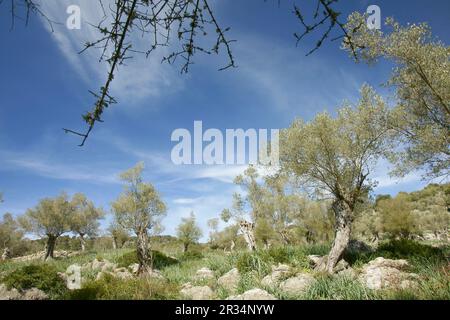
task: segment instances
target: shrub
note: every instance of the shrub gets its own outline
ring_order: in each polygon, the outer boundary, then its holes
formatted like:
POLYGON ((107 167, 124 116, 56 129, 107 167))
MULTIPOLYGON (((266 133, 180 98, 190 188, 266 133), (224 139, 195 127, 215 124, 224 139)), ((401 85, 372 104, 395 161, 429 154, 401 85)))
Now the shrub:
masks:
MULTIPOLYGON (((153 250, 152 251, 153 263, 153 267, 157 269, 161 269, 168 266, 179 263, 177 259, 167 256, 163 253, 159 251, 153 250)), ((119 267, 127 267, 132 264, 138 263, 138 260, 136 251, 131 251, 120 256, 117 260, 119 267)))
POLYGON ((369 289, 365 288, 362 284, 357 281, 344 276, 339 276, 335 277, 324 275, 315 279, 318 280, 309 288, 303 298, 307 299, 316 300, 330 299, 337 300, 357 300, 378 299, 374 292, 369 289))
POLYGON ((41 265, 30 265, 24 266, 8 274, 3 280, 5 284, 9 289, 14 288, 21 291, 33 288, 36 288, 41 290, 48 294, 52 298, 57 298, 65 294, 67 290, 63 279, 58 276, 56 268, 51 265, 43 264, 41 265))
POLYGON ((188 252, 184 252, 180 259, 182 261, 195 260, 202 259, 204 256, 202 252, 198 251, 186 251, 188 252))
POLYGON ((178 293, 178 287, 174 285, 157 279, 151 278, 120 279, 109 275, 105 275, 100 279, 96 281, 90 281, 84 284, 82 289, 72 291, 67 294, 65 298, 69 300, 146 300, 173 299, 177 297, 178 293))
POLYGON ((266 275, 271 271, 271 267, 273 260, 267 252, 261 251, 256 251, 254 252, 244 252, 240 254, 237 260, 237 268, 241 274, 251 272, 256 272, 260 276, 266 275))
POLYGON ((421 258, 427 259, 434 258, 440 260, 446 259, 442 249, 429 246, 429 245, 422 244, 412 240, 403 239, 401 240, 394 240, 380 245, 377 250, 377 253, 382 254, 388 258, 421 258))

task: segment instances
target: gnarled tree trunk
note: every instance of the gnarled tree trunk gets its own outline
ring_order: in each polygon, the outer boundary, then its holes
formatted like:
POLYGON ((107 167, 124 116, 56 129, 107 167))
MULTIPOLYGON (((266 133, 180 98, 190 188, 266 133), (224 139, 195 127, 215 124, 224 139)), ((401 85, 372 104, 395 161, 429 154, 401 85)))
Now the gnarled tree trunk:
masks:
POLYGON ((233 240, 231 240, 230 251, 233 252, 235 247, 235 241, 233 240))
POLYGON ((189 243, 184 243, 183 246, 183 252, 186 253, 188 251, 189 243))
POLYGON ((113 249, 116 250, 118 249, 117 239, 116 237, 112 237, 112 241, 113 249))
POLYGON ((290 245, 291 243, 290 239, 288 235, 288 233, 286 229, 283 229, 279 231, 280 237, 284 245, 290 245))
POLYGON ((84 237, 84 234, 80 234, 80 235, 81 251, 84 252, 86 248, 86 241, 84 237))
POLYGON ((138 272, 136 273, 141 274, 151 272, 151 259, 149 251, 147 230, 143 230, 137 233, 137 256, 139 265, 138 272))
POLYGON ((49 259, 53 259, 54 257, 54 251, 57 237, 53 235, 48 235, 48 237, 46 247, 46 253, 44 257, 44 261, 48 260, 49 259))
POLYGON ((335 238, 326 263, 325 271, 331 274, 334 268, 341 258, 348 244, 350 239, 351 223, 352 214, 351 210, 347 204, 342 201, 335 201, 333 204, 333 209, 335 213, 336 220, 335 233, 335 238))
POLYGON ((243 220, 242 220, 239 225, 242 233, 250 251, 252 251, 256 250, 256 242, 254 234, 254 224, 250 222, 243 220))

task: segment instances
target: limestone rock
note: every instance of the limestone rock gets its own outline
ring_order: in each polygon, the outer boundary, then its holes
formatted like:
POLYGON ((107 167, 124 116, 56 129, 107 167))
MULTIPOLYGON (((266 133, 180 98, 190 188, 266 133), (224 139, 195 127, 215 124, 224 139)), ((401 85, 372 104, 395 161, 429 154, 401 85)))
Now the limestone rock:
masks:
POLYGON ((296 277, 290 278, 282 282, 279 287, 282 292, 288 295, 293 296, 297 296, 303 294, 308 290, 310 286, 316 282, 315 278, 312 275, 305 273, 302 274, 298 274, 296 277))
POLYGON ((48 300, 49 298, 47 294, 41 290, 36 288, 32 288, 30 289, 25 291, 23 294, 21 299, 24 300, 48 300))
POLYGON ((215 279, 215 275, 213 271, 208 268, 202 268, 198 270, 197 271, 194 277, 194 280, 206 280, 215 279))
POLYGON ((128 267, 133 274, 137 274, 137 273, 139 269, 139 264, 137 263, 133 263, 135 264, 132 264, 129 266, 128 267))
POLYGON ((81 277, 81 268, 78 264, 74 264, 69 266, 66 270, 66 272, 62 274, 62 278, 66 281, 66 285, 69 290, 73 290, 80 289, 82 280, 81 277))
POLYGON ((193 287, 191 283, 187 283, 183 285, 181 291, 180 289, 180 294, 187 299, 194 300, 209 300, 214 299, 215 295, 211 288, 207 286, 194 286, 193 287))
POLYGON ((245 292, 240 295, 232 296, 228 297, 227 300, 277 300, 276 297, 264 290, 258 288, 254 288, 245 292))
POLYGON ((10 290, 8 290, 6 286, 4 284, 0 284, 0 300, 19 300, 21 297, 21 295, 17 289, 13 288, 10 290))
POLYGON ((266 276, 262 279, 261 284, 266 287, 273 288, 277 287, 281 281, 289 275, 290 271, 290 267, 288 265, 282 264, 277 265, 279 266, 272 266, 272 272, 271 274, 266 276))
POLYGON ((237 268, 233 268, 228 272, 221 277, 219 278, 217 283, 229 292, 231 293, 235 293, 238 287, 241 277, 237 268))
POLYGON ((418 279, 418 274, 409 273, 404 271, 409 265, 406 260, 395 260, 379 257, 371 261, 362 267, 362 270, 358 278, 360 282, 370 289, 376 290, 389 288, 394 289, 399 288, 403 289, 413 287, 416 283, 414 280, 418 279))
POLYGON ((13 288, 9 291, 7 288, 4 284, 0 284, 0 300, 45 300, 49 299, 48 295, 44 292, 36 288, 33 288, 26 290, 22 293, 17 290, 18 289, 13 288))

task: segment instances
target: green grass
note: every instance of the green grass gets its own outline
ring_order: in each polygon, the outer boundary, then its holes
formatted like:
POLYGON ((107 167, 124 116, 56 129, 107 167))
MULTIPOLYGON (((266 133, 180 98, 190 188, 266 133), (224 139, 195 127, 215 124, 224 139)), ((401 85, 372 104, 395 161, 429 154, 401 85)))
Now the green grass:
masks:
MULTIPOLYGON (((293 272, 312 272, 306 257, 311 254, 323 255, 329 251, 329 245, 309 245, 307 246, 285 246, 252 252, 242 251, 228 253, 218 250, 202 250, 196 248, 188 253, 176 252, 171 247, 169 252, 174 254, 176 258, 170 257, 162 246, 158 251, 154 251, 154 265, 166 277, 165 281, 143 278, 123 280, 107 276, 95 282, 95 274, 87 274, 82 289, 69 292, 63 288, 56 272, 64 272, 71 263, 82 265, 95 259, 105 259, 124 267, 137 262, 135 251, 131 249, 94 251, 84 253, 75 257, 56 259, 51 261, 7 262, 0 263, 0 275, 1 281, 12 287, 22 290, 32 287, 36 287, 48 293, 52 299, 181 299, 179 292, 182 284, 190 282, 196 285, 209 285, 217 294, 219 299, 226 299, 231 294, 218 287, 215 280, 203 281, 194 281, 195 272, 202 267, 207 267, 214 271, 217 278, 236 267, 242 273, 237 294, 255 288, 262 288, 261 283, 262 278, 271 272, 272 266, 282 263, 291 265, 293 272)), ((379 299, 439 299, 450 300, 449 247, 435 248, 425 244, 402 240, 382 243, 375 251, 366 253, 346 252, 345 258, 357 272, 363 264, 379 256, 395 259, 407 259, 411 266, 410 271, 419 275, 417 288, 406 290, 383 290, 377 291, 369 290, 356 280, 343 276, 315 275, 317 282, 305 293, 295 297, 288 297, 275 288, 267 290, 280 299, 331 299, 354 300, 379 299)))

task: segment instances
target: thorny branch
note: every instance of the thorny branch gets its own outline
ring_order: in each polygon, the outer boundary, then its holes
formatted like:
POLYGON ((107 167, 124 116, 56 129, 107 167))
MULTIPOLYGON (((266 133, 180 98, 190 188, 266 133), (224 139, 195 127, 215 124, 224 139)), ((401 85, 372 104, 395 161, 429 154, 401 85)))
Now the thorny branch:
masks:
POLYGON ((296 5, 294 5, 294 13, 302 25, 305 30, 300 34, 295 32, 294 35, 297 40, 297 44, 307 35, 314 32, 325 25, 327 27, 317 42, 314 48, 309 51, 306 55, 308 56, 313 53, 321 47, 325 40, 329 38, 332 31, 337 28, 340 31, 341 35, 331 39, 331 42, 342 38, 344 43, 350 47, 353 55, 357 59, 356 48, 350 36, 345 27, 346 23, 339 20, 341 13, 335 10, 332 6, 340 0, 318 0, 313 15, 313 23, 307 23, 302 10, 296 5))
POLYGON ((218 54, 221 47, 225 48, 228 61, 227 65, 219 70, 235 67, 235 61, 230 46, 232 40, 228 40, 225 35, 229 28, 224 29, 219 25, 207 0, 116 0, 114 6, 108 9, 113 19, 110 25, 106 25, 107 17, 106 9, 102 5, 105 17, 95 28, 100 32, 101 38, 91 43, 86 43, 85 47, 81 52, 93 47, 102 49, 101 60, 107 62, 110 66, 107 79, 98 94, 92 93, 96 99, 93 109, 82 116, 88 127, 85 133, 63 128, 64 132, 79 135, 82 139, 80 146, 84 145, 96 123, 102 121, 101 117, 105 109, 116 101, 110 94, 110 85, 119 66, 123 64, 125 60, 132 58, 131 53, 142 53, 147 57, 160 46, 167 47, 171 45, 170 40, 175 38, 180 45, 180 49, 164 57, 163 61, 174 65, 178 59, 182 59, 181 73, 187 73, 192 62, 193 56, 198 52, 209 54, 213 53, 218 54), (208 25, 213 28, 217 38, 211 49, 206 48, 197 44, 198 35, 206 36, 208 25), (134 49, 131 35, 135 30, 148 38, 149 49, 145 51, 134 49))

